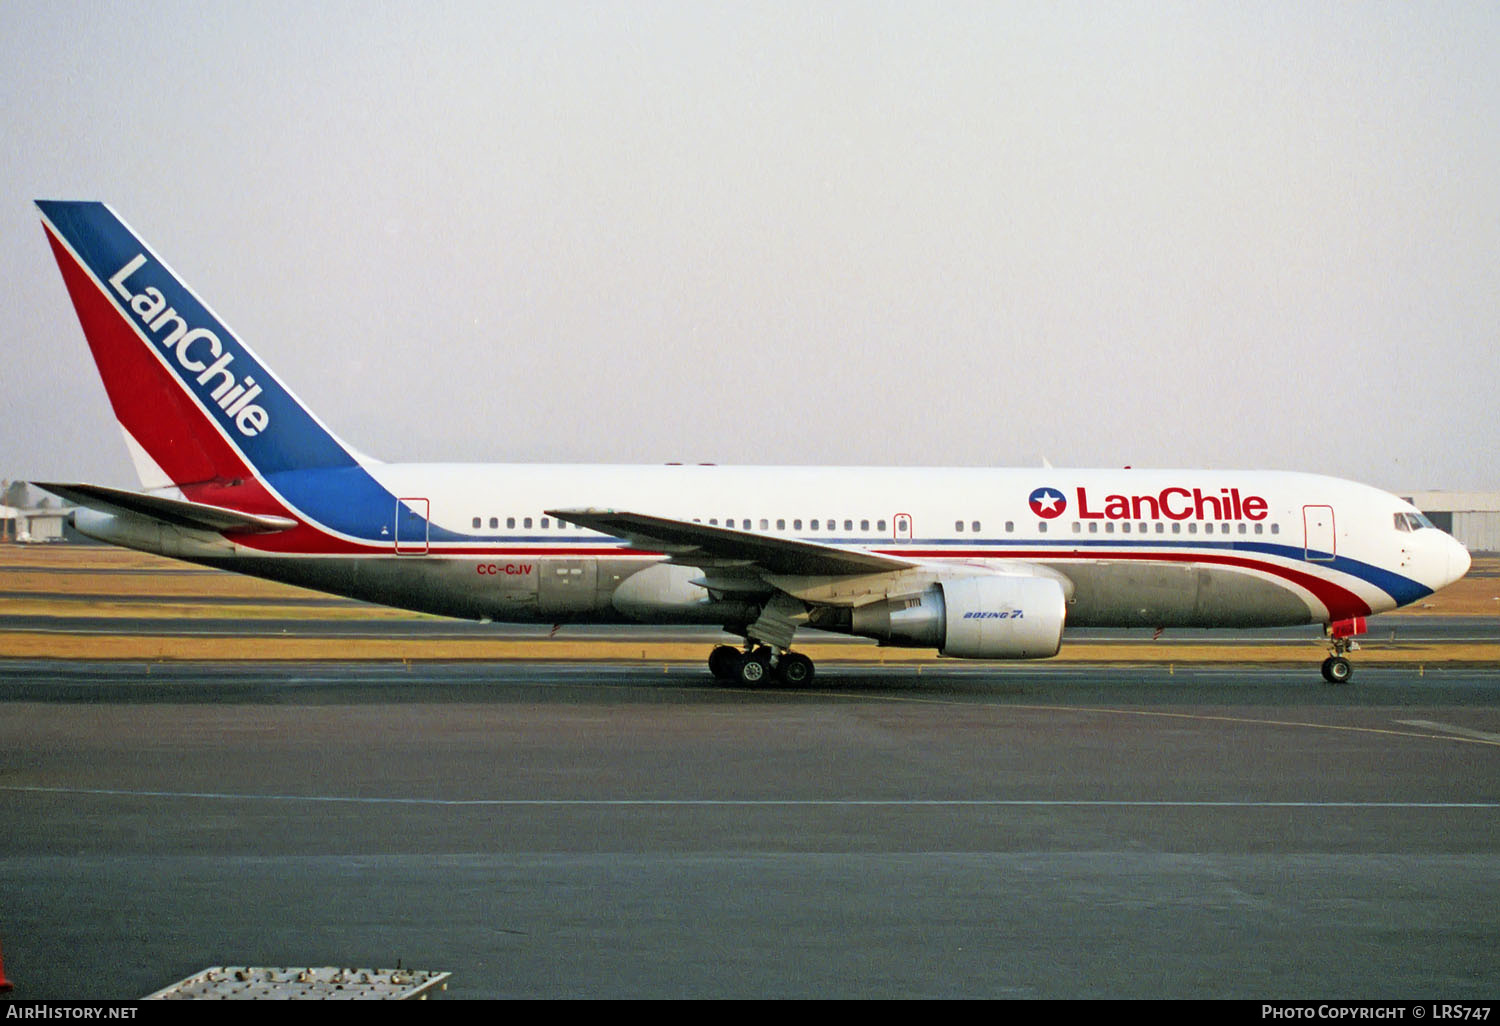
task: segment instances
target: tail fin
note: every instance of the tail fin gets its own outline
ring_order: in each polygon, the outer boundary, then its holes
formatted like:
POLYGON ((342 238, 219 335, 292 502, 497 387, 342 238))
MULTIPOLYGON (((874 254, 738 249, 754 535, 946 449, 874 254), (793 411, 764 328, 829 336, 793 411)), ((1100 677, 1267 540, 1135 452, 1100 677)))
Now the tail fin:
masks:
POLYGON ((289 470, 353 468, 358 462, 350 449, 334 436, 110 208, 99 202, 38 201, 46 232, 142 482, 147 489, 198 487, 221 488, 257 478, 263 481, 289 470))

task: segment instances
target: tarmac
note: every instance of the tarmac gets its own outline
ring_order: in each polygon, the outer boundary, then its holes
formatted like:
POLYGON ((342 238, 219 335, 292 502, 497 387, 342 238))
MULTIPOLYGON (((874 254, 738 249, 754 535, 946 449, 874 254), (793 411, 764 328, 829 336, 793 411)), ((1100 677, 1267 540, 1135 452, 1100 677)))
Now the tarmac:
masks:
POLYGON ((1493 1000, 1499 991, 1500 675, 1492 666, 1362 666, 1348 687, 1323 684, 1312 645, 1305 663, 1225 665, 823 665, 812 689, 752 691, 714 685, 698 665, 591 662, 0 660, 0 880, 6 881, 0 936, 13 998, 134 999, 212 965, 405 966, 453 973, 444 998, 1168 998, 1493 1000))

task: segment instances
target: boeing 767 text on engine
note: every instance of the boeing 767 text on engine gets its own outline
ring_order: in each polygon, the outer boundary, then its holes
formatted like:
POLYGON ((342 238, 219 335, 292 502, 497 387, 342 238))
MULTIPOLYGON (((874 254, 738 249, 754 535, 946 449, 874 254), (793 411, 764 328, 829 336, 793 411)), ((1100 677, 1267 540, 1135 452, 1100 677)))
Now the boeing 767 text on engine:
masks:
POLYGON ((1262 627, 1323 623, 1330 651, 1322 672, 1332 682, 1350 677, 1349 651, 1367 616, 1417 601, 1461 577, 1470 566, 1467 550, 1396 496, 1349 481, 1295 472, 390 464, 362 455, 332 434, 112 210, 97 202, 39 201, 44 227, 141 479, 140 492, 79 483, 39 483, 81 507, 73 516, 79 532, 115 544, 370 601, 447 616, 511 622, 629 622, 720 625, 745 642, 715 647, 708 660, 714 676, 748 683, 810 681, 812 661, 791 647, 799 629, 830 631, 972 659, 1042 658, 1057 654, 1066 627, 1262 627))

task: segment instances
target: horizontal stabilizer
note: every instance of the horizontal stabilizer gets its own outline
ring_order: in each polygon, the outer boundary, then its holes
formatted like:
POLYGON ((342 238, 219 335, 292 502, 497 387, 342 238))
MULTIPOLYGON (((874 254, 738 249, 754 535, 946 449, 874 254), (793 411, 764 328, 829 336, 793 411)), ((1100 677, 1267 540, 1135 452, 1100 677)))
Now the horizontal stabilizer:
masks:
POLYGON ((906 569, 918 564, 893 556, 766 534, 761 534, 636 513, 608 510, 587 509, 583 510, 549 510, 548 514, 577 525, 628 540, 641 547, 666 551, 679 562, 696 565, 694 555, 701 554, 715 559, 748 563, 775 574, 837 575, 862 574, 906 569))
POLYGON ((91 484, 31 482, 36 485, 70 502, 103 512, 115 514, 122 513, 149 518, 180 527, 220 532, 273 533, 297 527, 299 522, 285 517, 248 513, 212 505, 145 494, 91 484))

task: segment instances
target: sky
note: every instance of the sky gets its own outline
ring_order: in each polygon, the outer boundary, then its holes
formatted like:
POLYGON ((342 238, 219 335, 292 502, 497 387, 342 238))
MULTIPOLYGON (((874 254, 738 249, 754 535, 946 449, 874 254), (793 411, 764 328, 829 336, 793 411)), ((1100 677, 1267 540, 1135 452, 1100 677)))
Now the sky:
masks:
POLYGON ((744 3, 92 3, 10 0, 0 5, 0 295, 6 320, 0 379, 0 477, 138 484, 31 202, 36 198, 105 200, 334 431, 356 448, 387 461, 1190 467, 1296 469, 1346 476, 1391 489, 1500 489, 1500 6, 1487 3, 748 2, 744 3))

